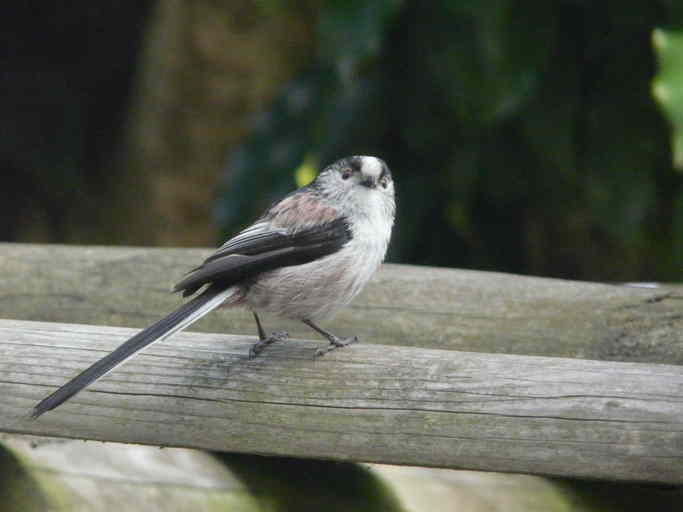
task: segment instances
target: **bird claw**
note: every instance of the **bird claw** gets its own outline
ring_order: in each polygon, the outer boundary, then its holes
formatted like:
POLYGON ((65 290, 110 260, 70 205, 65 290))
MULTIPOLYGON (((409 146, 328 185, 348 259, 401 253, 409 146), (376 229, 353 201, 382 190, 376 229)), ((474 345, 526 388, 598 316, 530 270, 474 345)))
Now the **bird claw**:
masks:
POLYGON ((267 346, 273 343, 287 339, 289 336, 288 332, 284 331, 275 331, 277 332, 272 332, 270 336, 264 339, 259 341, 252 346, 249 351, 249 359, 253 359, 259 355, 267 346))
POLYGON ((326 347, 317 349, 316 352, 316 357, 320 357, 334 350, 350 345, 350 344, 358 342, 358 336, 353 336, 351 337, 342 339, 336 338, 330 340, 330 344, 326 347))

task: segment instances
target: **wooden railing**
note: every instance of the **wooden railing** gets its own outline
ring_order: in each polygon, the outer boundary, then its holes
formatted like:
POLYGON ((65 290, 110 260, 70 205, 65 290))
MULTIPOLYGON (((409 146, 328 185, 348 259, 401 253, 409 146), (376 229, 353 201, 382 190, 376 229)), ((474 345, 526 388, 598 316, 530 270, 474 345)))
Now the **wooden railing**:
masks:
MULTIPOLYGON (((0 246, 0 318, 0 383, 0 432, 310 458, 522 473, 623 482, 683 485, 683 365, 683 294, 678 286, 643 288, 388 264, 360 297, 328 327, 362 337, 360 343, 317 359, 313 354, 322 341, 290 340, 267 348, 256 360, 247 359, 248 347, 254 342, 252 320, 246 312, 218 310, 195 328, 232 334, 183 333, 146 350, 61 407, 32 422, 27 416, 34 403, 135 332, 121 326, 144 326, 179 304, 179 298, 168 293, 172 283, 209 251, 21 245, 0 246)), ((269 318, 271 329, 289 329, 294 337, 312 338, 306 327, 269 318)))

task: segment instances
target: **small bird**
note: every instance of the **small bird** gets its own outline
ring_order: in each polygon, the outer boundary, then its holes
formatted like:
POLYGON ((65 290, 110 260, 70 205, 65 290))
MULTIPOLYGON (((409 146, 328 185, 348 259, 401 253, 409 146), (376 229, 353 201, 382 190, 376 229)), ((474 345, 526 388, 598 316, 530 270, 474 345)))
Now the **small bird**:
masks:
POLYGON ((320 355, 358 340, 356 336, 343 339, 316 324, 347 304, 360 292, 383 261, 389 243, 395 215, 394 186, 390 170, 382 159, 370 156, 352 156, 338 160, 324 169, 310 184, 295 191, 273 205, 254 223, 226 242, 199 266, 188 273, 173 289, 184 297, 195 296, 172 313, 137 334, 75 377, 36 405, 30 415, 35 418, 55 408, 153 342, 164 339, 186 328, 219 306, 244 306, 253 312, 260 340, 250 349, 250 357, 255 357, 269 344, 287 338, 287 333, 276 332, 267 337, 257 314, 262 311, 301 321, 329 340, 329 346, 316 352, 320 355))

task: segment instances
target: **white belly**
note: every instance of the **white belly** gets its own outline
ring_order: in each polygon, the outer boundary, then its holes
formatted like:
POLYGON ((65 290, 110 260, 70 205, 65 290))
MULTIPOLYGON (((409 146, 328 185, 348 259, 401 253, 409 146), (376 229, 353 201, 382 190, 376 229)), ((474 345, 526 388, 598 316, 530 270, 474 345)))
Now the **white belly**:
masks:
POLYGON ((379 230, 374 226, 369 226, 364 230, 354 230, 353 239, 339 251, 323 258, 306 264, 287 267, 261 274, 247 292, 246 301, 249 308, 255 311, 270 312, 286 318, 315 320, 327 317, 349 303, 365 286, 384 259, 389 239, 391 224, 379 230))

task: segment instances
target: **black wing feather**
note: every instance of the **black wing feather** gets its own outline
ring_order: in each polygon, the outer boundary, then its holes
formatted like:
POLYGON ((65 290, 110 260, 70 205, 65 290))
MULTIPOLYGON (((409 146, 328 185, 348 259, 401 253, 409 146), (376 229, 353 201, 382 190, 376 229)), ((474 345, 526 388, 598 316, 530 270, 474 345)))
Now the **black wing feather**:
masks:
POLYGON ((336 252, 351 239, 351 232, 345 218, 341 217, 327 223, 290 234, 282 231, 262 232, 246 238, 230 250, 221 249, 205 260, 203 264, 191 272, 174 287, 174 291, 183 291, 183 296, 191 295, 204 285, 210 283, 219 283, 223 286, 228 286, 266 271, 282 267, 303 264, 336 252))

